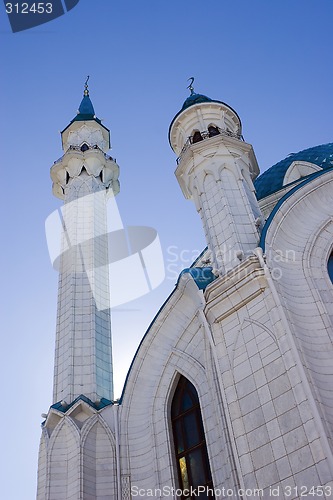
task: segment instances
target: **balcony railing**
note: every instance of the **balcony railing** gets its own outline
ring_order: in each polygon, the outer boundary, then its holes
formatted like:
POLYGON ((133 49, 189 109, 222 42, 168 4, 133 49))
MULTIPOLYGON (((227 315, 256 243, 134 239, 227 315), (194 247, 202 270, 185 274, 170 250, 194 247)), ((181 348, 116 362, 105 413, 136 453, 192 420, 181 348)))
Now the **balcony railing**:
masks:
POLYGON ((195 136, 189 136, 183 147, 179 156, 176 160, 178 165, 182 159, 184 154, 192 144, 197 144, 203 140, 215 137, 219 135, 227 136, 235 138, 239 140, 244 141, 243 135, 227 130, 218 128, 220 127, 215 127, 214 133, 207 131, 200 132, 200 136, 197 136, 197 140, 193 140, 195 136))

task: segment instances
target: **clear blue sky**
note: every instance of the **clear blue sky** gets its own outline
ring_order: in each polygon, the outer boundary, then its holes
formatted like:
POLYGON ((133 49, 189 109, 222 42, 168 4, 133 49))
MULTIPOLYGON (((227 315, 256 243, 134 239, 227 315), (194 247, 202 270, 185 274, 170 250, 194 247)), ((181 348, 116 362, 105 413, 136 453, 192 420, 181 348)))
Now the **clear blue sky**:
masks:
POLYGON ((193 204, 185 200, 174 176, 175 157, 169 146, 167 135, 169 124, 187 96, 187 78, 195 76, 195 90, 231 105, 242 118, 245 140, 253 144, 262 171, 289 154, 314 145, 332 141, 332 30, 333 0, 214 0, 207 2, 194 0, 142 1, 81 0, 72 11, 52 22, 25 32, 12 34, 2 4, 0 8, 1 66, 1 146, 2 224, 1 357, 0 372, 2 403, 1 415, 2 435, 1 498, 8 500, 31 500, 35 498, 37 461, 41 416, 52 402, 53 357, 57 292, 57 275, 50 266, 44 234, 44 219, 61 204, 52 194, 49 168, 62 153, 59 133, 75 115, 81 99, 85 77, 90 74, 90 94, 97 114, 111 130, 113 154, 120 166, 121 191, 117 198, 124 224, 151 226, 158 230, 164 251, 167 274, 166 282, 145 298, 118 308, 113 315, 116 396, 120 394, 122 383, 136 347, 148 324, 175 283, 175 271, 190 265, 193 256, 205 246, 202 228, 193 204), (180 257, 171 264, 170 248, 180 257))

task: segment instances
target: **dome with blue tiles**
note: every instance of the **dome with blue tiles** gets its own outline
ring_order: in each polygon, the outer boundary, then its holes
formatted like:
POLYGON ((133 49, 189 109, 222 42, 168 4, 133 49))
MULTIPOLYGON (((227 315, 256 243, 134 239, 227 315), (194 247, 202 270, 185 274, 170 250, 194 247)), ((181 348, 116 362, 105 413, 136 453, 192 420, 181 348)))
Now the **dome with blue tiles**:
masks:
POLYGON ((192 93, 185 101, 182 106, 181 111, 182 111, 195 104, 206 102, 210 102, 213 100, 208 97, 204 95, 195 93, 192 93))
MULTIPOLYGON (((262 199, 278 191, 288 184, 285 180, 286 173, 293 162, 306 162, 314 165, 324 170, 326 169, 333 168, 333 143, 328 143, 303 150, 297 153, 290 154, 284 159, 274 165, 257 178, 254 183, 258 200, 262 199)), ((310 170, 308 175, 303 176, 305 177, 309 177, 314 174, 310 170)))
POLYGON ((203 94, 195 93, 193 86, 194 77, 191 77, 191 84, 187 87, 190 91, 190 94, 183 103, 181 108, 171 122, 169 129, 169 142, 174 151, 179 155, 187 139, 193 135, 194 131, 191 120, 191 114, 198 128, 206 126, 206 132, 213 123, 221 129, 227 129, 236 135, 234 136, 242 139, 242 126, 240 117, 234 109, 223 101, 213 99, 203 94), (182 122, 190 119, 186 124, 182 122), (201 117, 198 122, 199 113, 201 117), (197 112, 194 112, 194 106, 197 112), (218 120, 219 124, 215 122, 218 120))

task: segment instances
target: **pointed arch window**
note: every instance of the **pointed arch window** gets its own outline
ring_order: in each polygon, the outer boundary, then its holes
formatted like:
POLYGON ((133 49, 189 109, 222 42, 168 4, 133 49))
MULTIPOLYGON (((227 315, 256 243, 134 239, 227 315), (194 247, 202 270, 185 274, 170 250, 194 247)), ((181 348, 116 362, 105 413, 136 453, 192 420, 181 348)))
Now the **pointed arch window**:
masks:
POLYGON ((333 284, 333 253, 332 251, 328 260, 327 267, 328 273, 331 281, 333 284))
POLYGON ((196 143, 202 141, 203 139, 203 138, 200 132, 199 131, 195 131, 192 137, 192 143, 196 143))
POLYGON ((209 137, 212 137, 220 134, 220 133, 219 129, 215 126, 214 125, 210 125, 208 128, 209 137))
POLYGON ((180 487, 184 494, 182 496, 183 499, 191 498, 190 491, 200 486, 205 486, 205 493, 200 494, 199 498, 215 498, 213 494, 213 486, 202 419, 199 401, 197 391, 191 382, 181 375, 174 395, 171 408, 171 416, 177 465, 180 487))

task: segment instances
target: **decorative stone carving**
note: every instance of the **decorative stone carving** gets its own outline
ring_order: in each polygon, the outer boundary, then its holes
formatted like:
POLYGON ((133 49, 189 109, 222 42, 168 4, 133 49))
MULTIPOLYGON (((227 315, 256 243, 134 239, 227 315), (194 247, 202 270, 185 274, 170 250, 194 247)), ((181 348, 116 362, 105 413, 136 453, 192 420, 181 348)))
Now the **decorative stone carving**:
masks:
POLYGON ((90 126, 84 125, 77 130, 69 132, 67 140, 64 145, 66 150, 71 146, 81 146, 84 142, 92 146, 97 145, 103 150, 107 149, 107 143, 104 138, 101 130, 96 129, 90 126))
POLYGON ((64 191, 70 179, 79 176, 84 168, 89 175, 100 178, 106 190, 110 189, 115 196, 119 191, 119 183, 118 179, 119 171, 119 167, 113 158, 107 155, 100 149, 89 149, 83 152, 81 150, 70 148, 66 152, 51 168, 51 177, 53 181, 53 192, 56 197, 64 200, 64 191))
POLYGON ((122 500, 131 500, 130 485, 130 475, 122 475, 121 479, 122 495, 122 500))

